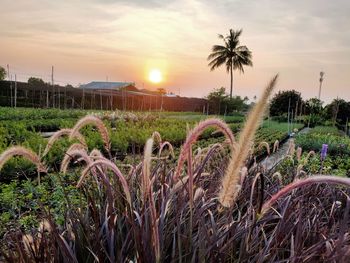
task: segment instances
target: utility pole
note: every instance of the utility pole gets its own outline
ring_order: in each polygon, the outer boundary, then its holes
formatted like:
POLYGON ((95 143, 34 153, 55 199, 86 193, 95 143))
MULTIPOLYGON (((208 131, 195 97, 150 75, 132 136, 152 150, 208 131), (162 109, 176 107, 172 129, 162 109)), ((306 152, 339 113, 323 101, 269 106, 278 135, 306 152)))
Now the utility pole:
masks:
POLYGON ((54 95, 55 97, 54 82, 54 67, 52 66, 51 76, 51 80, 53 93, 52 97, 53 99, 53 109, 55 106, 55 99, 54 95))
POLYGON ((11 73, 10 80, 10 104, 12 108, 13 106, 13 97, 12 82, 12 75, 11 73))
POLYGON ((325 74, 322 70, 320 73, 320 77, 319 82, 320 82, 319 89, 319 93, 318 98, 320 101, 321 94, 322 84, 324 77, 325 74))
POLYGON ((17 103, 17 78, 15 73, 15 87, 14 102, 14 106, 16 109, 17 103))

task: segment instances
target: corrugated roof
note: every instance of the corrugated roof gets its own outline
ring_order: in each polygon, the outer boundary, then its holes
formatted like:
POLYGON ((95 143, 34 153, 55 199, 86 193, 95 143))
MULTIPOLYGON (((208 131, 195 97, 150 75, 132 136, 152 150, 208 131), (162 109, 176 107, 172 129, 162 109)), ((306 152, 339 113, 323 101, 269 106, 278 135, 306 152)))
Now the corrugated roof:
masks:
POLYGON ((89 82, 91 83, 81 85, 80 88, 87 89, 104 89, 109 90, 111 89, 118 90, 121 88, 126 87, 132 85, 134 85, 134 83, 128 82, 104 82, 92 81, 94 82, 89 82))

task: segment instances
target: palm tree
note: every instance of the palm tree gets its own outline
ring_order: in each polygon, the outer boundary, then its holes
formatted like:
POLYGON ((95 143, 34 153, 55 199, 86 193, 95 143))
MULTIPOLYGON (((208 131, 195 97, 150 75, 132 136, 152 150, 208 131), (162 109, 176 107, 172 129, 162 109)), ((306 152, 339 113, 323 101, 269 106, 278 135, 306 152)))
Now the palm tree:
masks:
POLYGON ((230 93, 230 98, 232 98, 233 82, 233 71, 237 70, 240 72, 244 73, 243 66, 253 66, 252 60, 252 54, 250 50, 245 46, 239 46, 239 37, 242 33, 242 29, 236 31, 231 28, 229 33, 226 37, 220 34, 217 36, 224 41, 224 45, 214 45, 212 48, 212 53, 208 57, 210 69, 212 71, 217 68, 225 64, 227 73, 230 73, 231 80, 230 93))

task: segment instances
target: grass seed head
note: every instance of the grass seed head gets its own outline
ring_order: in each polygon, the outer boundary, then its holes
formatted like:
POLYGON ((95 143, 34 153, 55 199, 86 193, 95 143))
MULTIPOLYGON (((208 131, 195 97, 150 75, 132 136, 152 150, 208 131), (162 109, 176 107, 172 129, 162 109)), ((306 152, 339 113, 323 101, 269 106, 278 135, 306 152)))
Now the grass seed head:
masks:
POLYGON ((0 156, 0 170, 2 169, 5 163, 13 157, 16 156, 21 156, 28 160, 34 164, 36 165, 38 172, 47 172, 47 168, 42 163, 40 157, 35 153, 31 150, 21 146, 13 146, 4 151, 0 156))
POLYGON ((260 142, 258 148, 258 149, 262 149, 264 146, 266 150, 268 155, 270 155, 270 147, 268 143, 264 141, 262 142, 260 142))
POLYGON ((234 136, 230 128, 226 123, 219 119, 211 118, 200 122, 200 123, 187 133, 188 134, 184 144, 183 145, 181 149, 179 158, 175 173, 175 180, 179 179, 180 174, 186 159, 188 158, 188 154, 191 149, 192 145, 196 142, 201 134, 208 128, 212 127, 217 129, 222 132, 225 136, 230 142, 230 146, 231 144, 232 148, 235 142, 234 136))
POLYGON ((230 207, 234 202, 239 192, 237 191, 240 180, 240 171, 244 164, 249 154, 250 149, 253 144, 256 131, 257 130, 262 119, 268 103, 268 99, 277 81, 278 75, 276 75, 270 82, 265 89, 262 97, 254 107, 251 111, 248 117, 244 127, 240 134, 238 143, 237 150, 232 152, 232 156, 222 181, 222 186, 219 195, 219 200, 221 204, 225 207, 230 207))
POLYGON ((300 147, 298 147, 296 153, 297 160, 300 161, 302 154, 302 148, 300 147))
POLYGON ((108 151, 110 150, 110 141, 108 131, 102 120, 95 116, 88 115, 80 119, 73 128, 71 133, 70 135, 70 139, 76 138, 78 136, 80 129, 87 125, 95 125, 101 135, 102 139, 103 140, 105 149, 108 151))
POLYGON ((76 157, 80 157, 85 161, 88 166, 92 161, 91 159, 83 148, 78 149, 74 149, 74 148, 72 149, 67 151, 61 163, 60 171, 65 174, 67 172, 68 166, 71 160, 76 157))
POLYGON ((275 153, 279 148, 279 142, 277 139, 274 143, 273 148, 273 153, 275 153))

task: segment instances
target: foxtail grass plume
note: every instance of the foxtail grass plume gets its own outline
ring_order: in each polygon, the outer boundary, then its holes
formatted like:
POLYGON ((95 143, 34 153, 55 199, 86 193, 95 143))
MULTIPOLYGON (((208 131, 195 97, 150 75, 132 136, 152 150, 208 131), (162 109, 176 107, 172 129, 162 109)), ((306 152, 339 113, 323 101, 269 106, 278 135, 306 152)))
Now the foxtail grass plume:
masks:
POLYGON ((146 197, 148 193, 150 185, 150 180, 151 160, 153 144, 154 140, 151 138, 149 138, 146 143, 144 150, 144 154, 142 178, 142 188, 144 199, 144 201, 146 201, 146 197))
POLYGON ((230 145, 233 152, 234 144, 235 146, 235 141, 234 136, 230 128, 226 123, 219 119, 215 119, 211 118, 200 122, 198 125, 188 132, 188 134, 186 140, 181 149, 179 158, 174 177, 175 181, 179 178, 182 169, 186 159, 188 159, 188 154, 191 149, 192 145, 196 142, 201 134, 208 128, 212 127, 217 129, 222 132, 225 136, 230 142, 230 145))
POLYGON ((173 147, 171 143, 167 141, 163 142, 160 145, 159 151, 158 153, 158 157, 160 158, 163 151, 166 146, 168 146, 168 149, 170 153, 168 154, 173 158, 175 158, 174 150, 173 147))
POLYGON ((293 158, 295 153, 295 145, 296 147, 294 140, 295 139, 290 139, 287 152, 287 155, 293 158))
POLYGON ((298 147, 296 153, 297 160, 300 161, 302 154, 302 148, 300 147, 298 147))
POLYGON ((275 179, 273 178, 277 177, 280 184, 282 184, 283 180, 282 182, 282 176, 280 172, 276 172, 272 175, 272 179, 275 179))
POLYGON ((264 141, 262 142, 260 142, 258 146, 258 149, 262 149, 264 146, 266 150, 268 155, 270 155, 270 147, 268 143, 264 141))
POLYGON ((102 158, 104 158, 103 154, 97 149, 94 149, 90 152, 89 157, 94 160, 102 158))
POLYGON ((266 201, 262 207, 261 214, 261 216, 265 214, 279 198, 285 196, 295 189, 297 188, 304 187, 311 184, 320 183, 336 184, 340 185, 344 185, 348 187, 350 187, 350 178, 345 178, 337 176, 336 176, 314 175, 316 176, 308 177, 310 178, 296 180, 283 188, 278 192, 273 195, 268 201, 266 201))
POLYGON ((154 141, 155 142, 157 142, 160 146, 162 142, 162 140, 161 136, 159 132, 155 131, 154 133, 153 131, 152 138, 154 141))
POLYGON ((219 193, 219 200, 221 204, 225 207, 230 207, 234 202, 238 194, 240 188, 239 184, 240 180, 240 171, 244 164, 249 154, 249 151, 253 144, 256 131, 257 130, 265 112, 268 103, 268 99, 277 81, 278 75, 276 75, 270 82, 265 89, 262 97, 254 107, 250 113, 248 117, 245 125, 243 129, 240 134, 238 143, 237 150, 232 152, 232 155, 223 179, 221 189, 219 193))
POLYGON ((98 130, 101 135, 102 139, 103 140, 105 149, 108 151, 110 150, 110 141, 108 131, 104 124, 102 120, 97 117, 89 115, 80 119, 73 128, 70 135, 70 139, 76 138, 80 129, 87 125, 94 125, 98 130))
POLYGON ((2 169, 5 163, 13 157, 16 156, 21 156, 32 162, 32 163, 36 165, 38 172, 47 172, 47 169, 41 161, 39 156, 31 150, 23 147, 21 146, 13 146, 4 151, 0 156, 0 170, 2 169))
POLYGON ((85 162, 88 165, 92 163, 92 161, 91 159, 84 149, 72 149, 74 150, 67 151, 63 159, 61 164, 60 171, 65 174, 67 172, 68 166, 71 160, 76 157, 78 156, 82 158, 85 162))
MULTIPOLYGON (((49 139, 42 156, 45 156, 49 151, 52 147, 55 142, 60 138, 64 136, 68 136, 70 135, 72 130, 70 129, 61 129, 53 134, 49 139)), ((86 147, 86 143, 84 137, 78 132, 76 132, 75 138, 83 145, 86 147)))
POLYGON ((24 248, 27 253, 36 252, 36 244, 35 244, 33 236, 30 234, 26 234, 22 236, 22 243, 24 247, 24 248))
POLYGON ((302 169, 304 168, 304 164, 300 164, 297 166, 296 175, 297 177, 301 174, 303 170, 302 169))
POLYGON ((274 143, 273 148, 273 153, 275 153, 279 148, 279 142, 277 139, 274 143))
POLYGON ((309 160, 311 158, 316 155, 316 154, 313 150, 309 152, 306 157, 304 161, 304 164, 306 164, 309 160))

